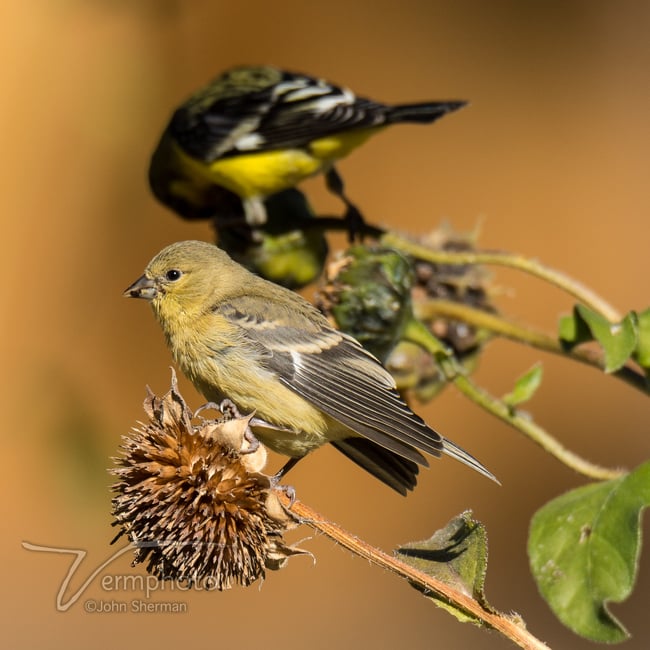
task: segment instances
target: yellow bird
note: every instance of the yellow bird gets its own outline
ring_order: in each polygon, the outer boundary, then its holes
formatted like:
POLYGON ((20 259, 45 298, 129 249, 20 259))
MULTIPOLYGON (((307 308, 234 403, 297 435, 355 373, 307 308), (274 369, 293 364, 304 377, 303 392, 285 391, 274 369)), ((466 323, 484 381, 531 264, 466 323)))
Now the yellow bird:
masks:
POLYGON ((325 171, 328 187, 346 203, 349 220, 362 218, 344 193, 343 184, 333 165, 381 129, 396 122, 429 123, 466 104, 462 101, 441 101, 391 106, 357 96, 350 90, 320 79, 267 66, 252 66, 230 69, 194 94, 175 111, 160 140, 151 160, 149 179, 152 191, 159 200, 185 217, 214 216, 227 201, 227 192, 240 196, 248 225, 258 226, 266 222, 264 198, 294 186, 309 177, 325 171))
POLYGON ((329 442, 348 457, 402 495, 415 487, 418 467, 429 465, 420 450, 439 457, 444 452, 493 480, 494 476, 476 459, 429 427, 401 398, 388 371, 353 338, 335 329, 315 307, 294 292, 254 275, 214 245, 194 240, 171 244, 152 259, 142 276, 125 291, 125 296, 149 300, 177 365, 209 401, 231 400, 242 414, 255 413, 252 429, 256 437, 273 450, 291 458, 285 469, 313 450, 329 442))

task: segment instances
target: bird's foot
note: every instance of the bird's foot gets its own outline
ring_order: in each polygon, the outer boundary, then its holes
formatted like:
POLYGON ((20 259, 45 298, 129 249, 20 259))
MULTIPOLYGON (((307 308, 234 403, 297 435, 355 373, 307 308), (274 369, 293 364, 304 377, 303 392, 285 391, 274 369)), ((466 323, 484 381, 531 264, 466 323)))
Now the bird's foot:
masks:
POLYGON ((350 202, 346 201, 347 210, 344 216, 348 229, 348 239, 351 244, 358 240, 361 243, 364 237, 366 224, 364 217, 356 206, 350 202))
POLYGON ((204 411, 209 410, 213 410, 223 412, 220 405, 219 405, 214 402, 207 402, 199 407, 194 413, 194 417, 196 417, 204 411))

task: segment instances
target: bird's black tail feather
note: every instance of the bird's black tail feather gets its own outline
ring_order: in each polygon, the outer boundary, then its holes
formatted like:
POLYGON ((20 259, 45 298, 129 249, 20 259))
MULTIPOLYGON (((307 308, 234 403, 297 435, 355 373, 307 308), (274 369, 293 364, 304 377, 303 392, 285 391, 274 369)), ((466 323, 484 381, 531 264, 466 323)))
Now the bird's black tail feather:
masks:
MULTIPOLYGON (((384 483, 404 496, 416 486, 419 468, 417 464, 390 451, 365 438, 356 437, 332 442, 331 444, 350 459, 384 483)), ((423 465, 428 465, 426 459, 422 457, 423 465)))
POLYGON ((456 111, 466 105, 466 101, 448 101, 444 102, 437 102, 403 105, 391 106, 387 114, 387 123, 407 122, 418 123, 430 123, 450 112, 456 111))

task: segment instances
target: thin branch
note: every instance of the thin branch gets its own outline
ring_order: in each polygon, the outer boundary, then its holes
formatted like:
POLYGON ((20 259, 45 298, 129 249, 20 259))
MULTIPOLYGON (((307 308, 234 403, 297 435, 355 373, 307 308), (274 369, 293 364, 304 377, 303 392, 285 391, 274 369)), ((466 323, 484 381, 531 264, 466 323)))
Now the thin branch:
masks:
POLYGON ((546 266, 535 260, 511 253, 483 251, 485 252, 451 251, 435 250, 429 247, 418 244, 406 238, 391 232, 387 232, 379 239, 383 245, 390 246, 406 253, 412 257, 428 261, 435 264, 458 265, 498 265, 517 269, 539 278, 563 290, 613 323, 619 322, 622 318, 618 311, 597 294, 585 285, 561 272, 546 266))
POLYGON ((477 404, 522 433, 564 464, 579 473, 596 480, 608 480, 618 478, 625 474, 624 470, 606 468, 590 462, 564 447, 560 442, 530 418, 489 393, 470 380, 461 366, 450 351, 433 335, 421 321, 414 318, 406 325, 403 335, 405 339, 423 347, 437 360, 449 381, 477 404))
POLYGON ((466 375, 458 374, 452 380, 456 387, 478 405, 499 418, 519 431, 561 462, 575 471, 594 480, 609 480, 619 478, 626 474, 626 470, 602 467, 583 458, 565 447, 554 437, 528 417, 507 405, 502 401, 494 397, 473 382, 466 375))
MULTIPOLYGON (((452 251, 438 250, 417 243, 392 231, 387 231, 366 221, 358 229, 360 235, 375 238, 383 245, 397 249, 415 258, 436 264, 459 265, 496 265, 514 268, 543 280, 566 292, 613 323, 621 322, 622 315, 604 299, 584 284, 559 271, 546 266, 535 260, 516 254, 497 251, 452 251)), ((305 220, 304 229, 335 230, 345 230, 349 227, 347 221, 343 218, 332 216, 321 216, 317 219, 305 220)))
MULTIPOLYGON (((414 304, 414 310, 417 317, 425 321, 441 316, 458 320, 491 333, 555 354, 568 358, 605 371, 605 363, 602 353, 588 348, 577 348, 565 349, 558 340, 542 332, 535 330, 528 326, 521 326, 502 316, 460 303, 448 300, 432 299, 414 304)), ((643 375, 630 366, 626 366, 611 374, 646 394, 650 394, 650 384, 643 375)))
POLYGON ((456 590, 445 583, 414 568, 376 548, 348 532, 337 524, 328 521, 310 507, 299 501, 295 501, 291 506, 286 494, 279 493, 285 505, 291 508, 291 512, 299 517, 303 523, 322 533, 353 553, 407 580, 424 592, 434 594, 436 598, 452 604, 456 608, 500 633, 519 646, 528 650, 548 650, 548 646, 534 636, 520 624, 516 623, 514 619, 503 614, 486 610, 475 600, 469 596, 456 590))

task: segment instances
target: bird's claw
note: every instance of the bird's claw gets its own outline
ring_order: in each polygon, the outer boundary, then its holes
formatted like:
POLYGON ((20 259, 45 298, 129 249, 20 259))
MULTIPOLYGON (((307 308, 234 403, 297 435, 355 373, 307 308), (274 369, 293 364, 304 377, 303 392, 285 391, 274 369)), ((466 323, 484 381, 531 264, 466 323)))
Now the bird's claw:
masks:
POLYGON ((247 441, 249 445, 247 449, 241 449, 239 454, 251 454, 255 452, 259 449, 261 443, 253 433, 249 426, 247 426, 244 435, 244 439, 247 441))
POLYGON ((236 405, 229 399, 227 398, 222 400, 219 404, 217 408, 221 411, 222 415, 227 419, 236 419, 242 417, 236 405))
POLYGON ((221 409, 220 405, 218 405, 214 402, 207 402, 199 407, 194 413, 194 418, 204 411, 209 410, 221 411, 223 413, 221 409))
POLYGON ((296 500, 296 492, 294 487, 289 485, 285 485, 279 484, 279 479, 276 475, 271 478, 272 489, 283 492, 289 501, 288 509, 290 509, 294 504, 296 500))

